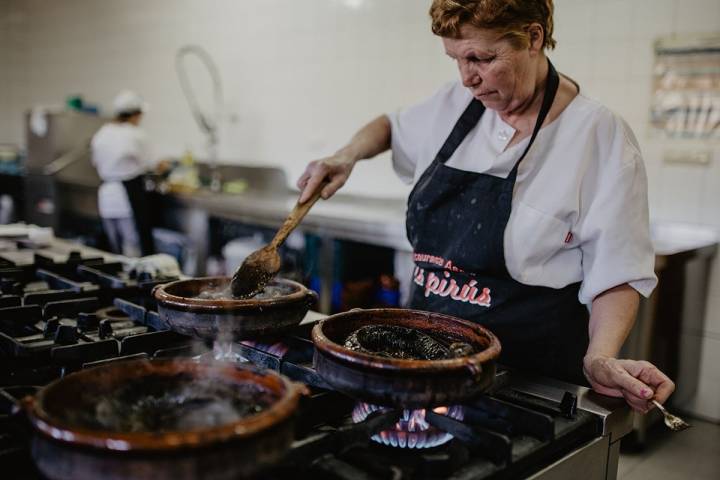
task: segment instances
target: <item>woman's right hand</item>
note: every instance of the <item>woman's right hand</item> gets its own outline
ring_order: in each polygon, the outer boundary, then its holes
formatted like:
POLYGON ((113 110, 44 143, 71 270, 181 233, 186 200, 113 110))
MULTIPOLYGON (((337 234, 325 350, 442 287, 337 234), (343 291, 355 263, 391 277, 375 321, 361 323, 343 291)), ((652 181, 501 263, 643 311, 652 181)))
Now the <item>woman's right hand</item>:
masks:
POLYGON ((318 188, 322 188, 321 195, 323 199, 328 199, 341 187, 345 184, 357 160, 372 158, 390 148, 391 144, 391 126, 389 118, 385 115, 381 115, 366 125, 358 131, 347 145, 332 156, 311 162, 298 180, 297 185, 302 191, 299 202, 304 204, 318 188), (328 183, 321 187, 324 182, 328 183))
POLYGON ((641 413, 646 413, 653 406, 648 402, 653 399, 663 404, 675 389, 675 383, 651 363, 644 361, 611 358, 607 356, 599 355, 595 356, 585 356, 583 363, 584 374, 594 390, 602 394, 615 397, 624 397, 627 403, 635 410, 641 413))
POLYGON ((309 199, 316 190, 324 182, 328 182, 322 187, 321 198, 328 199, 341 187, 345 184, 355 164, 355 160, 347 154, 340 152, 332 156, 310 162, 297 182, 297 186, 302 192, 298 203, 303 203, 309 199))

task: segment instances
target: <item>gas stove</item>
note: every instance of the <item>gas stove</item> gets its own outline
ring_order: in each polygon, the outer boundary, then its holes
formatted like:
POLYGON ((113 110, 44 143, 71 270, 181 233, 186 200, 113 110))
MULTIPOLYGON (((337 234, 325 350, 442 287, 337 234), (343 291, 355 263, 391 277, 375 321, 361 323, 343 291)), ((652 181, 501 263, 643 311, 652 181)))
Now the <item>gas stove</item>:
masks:
POLYGON ((579 470, 588 479, 616 479, 620 439, 632 429, 632 414, 622 402, 595 394, 586 388, 546 378, 530 377, 519 372, 501 368, 496 377, 492 391, 466 404, 416 411, 398 410, 362 403, 333 391, 312 369, 313 345, 309 339, 310 325, 306 325, 275 343, 242 342, 234 345, 231 352, 210 352, 206 355, 240 358, 274 370, 311 387, 314 394, 306 401, 299 419, 297 439, 284 462, 262 478, 270 479, 302 472, 303 477, 338 479, 483 479, 516 478, 548 479, 577 478, 579 470), (408 430, 414 419, 420 426, 408 430))
POLYGON ((615 479, 620 439, 632 429, 631 412, 618 401, 594 394, 585 388, 500 368, 491 392, 464 405, 451 405, 426 410, 406 411, 362 403, 332 390, 312 368, 314 348, 308 336, 312 325, 307 323, 280 338, 232 343, 218 349, 170 331, 157 313, 151 293, 153 286, 175 279, 125 271, 114 256, 59 240, 55 245, 40 247, 19 243, 0 252, 0 463, 20 478, 40 478, 29 456, 27 432, 17 428, 11 415, 14 401, 73 371, 102 363, 132 358, 187 357, 211 357, 233 362, 249 362, 279 372, 310 387, 311 395, 304 399, 297 416, 296 439, 282 461, 258 478, 269 479, 287 475, 333 479, 529 478, 540 479, 571 478, 615 479))

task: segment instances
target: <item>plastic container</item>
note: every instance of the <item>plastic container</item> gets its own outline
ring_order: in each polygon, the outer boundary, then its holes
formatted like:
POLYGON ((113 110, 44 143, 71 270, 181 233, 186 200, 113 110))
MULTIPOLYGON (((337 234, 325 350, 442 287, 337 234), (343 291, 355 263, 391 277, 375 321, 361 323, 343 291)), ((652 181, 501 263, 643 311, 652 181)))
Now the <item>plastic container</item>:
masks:
POLYGON ((158 253, 166 254, 174 258, 181 267, 183 273, 193 275, 193 266, 196 262, 197 252, 188 236, 182 233, 162 228, 153 228, 153 237, 155 248, 158 253))

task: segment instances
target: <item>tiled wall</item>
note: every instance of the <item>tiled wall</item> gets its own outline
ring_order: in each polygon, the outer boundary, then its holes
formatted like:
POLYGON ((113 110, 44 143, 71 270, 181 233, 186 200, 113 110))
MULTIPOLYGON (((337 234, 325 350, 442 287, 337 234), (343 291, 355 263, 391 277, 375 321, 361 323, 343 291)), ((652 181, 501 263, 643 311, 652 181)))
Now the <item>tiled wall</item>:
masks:
POLYGON ((28 67, 24 60, 26 23, 22 8, 19 3, 13 0, 0 0, 0 143, 21 143, 23 136, 19 110, 24 93, 23 79, 28 67))
MULTIPOLYGON (((419 100, 456 75, 454 66, 442 53, 440 42, 429 33, 426 0, 121 0, 109 3, 90 0, 0 0, 0 141, 22 141, 21 113, 33 103, 62 103, 67 94, 78 93, 107 107, 116 90, 128 87, 139 90, 153 106, 144 123, 158 156, 177 155, 189 147, 202 157, 204 141, 190 115, 174 72, 174 54, 181 45, 192 43, 203 45, 215 58, 222 73, 225 94, 220 153, 223 160, 281 165, 294 180, 309 160, 333 152, 365 121, 379 114, 419 100)), ((558 49, 550 55, 559 70, 578 80, 585 92, 622 114, 634 129, 644 151, 650 183, 651 211, 655 219, 704 223, 720 227, 720 148, 709 145, 715 154, 710 166, 664 164, 663 152, 676 146, 651 139, 645 126, 649 107, 653 41, 657 36, 720 31, 720 1, 711 0, 556 0, 556 34, 558 49)), ((715 264, 704 337, 700 392, 690 409, 720 420, 720 311, 720 262, 715 264)), ((394 178, 386 155, 382 161, 360 164, 345 191, 376 196, 404 196, 408 189, 394 178)))

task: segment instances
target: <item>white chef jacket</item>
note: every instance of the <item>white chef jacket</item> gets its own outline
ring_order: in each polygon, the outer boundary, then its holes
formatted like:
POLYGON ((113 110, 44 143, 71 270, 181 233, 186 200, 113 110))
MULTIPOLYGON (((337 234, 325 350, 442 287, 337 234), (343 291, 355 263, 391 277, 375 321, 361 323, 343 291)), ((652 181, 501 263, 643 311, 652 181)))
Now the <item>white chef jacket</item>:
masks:
POLYGON ((103 181, 98 193, 98 208, 102 218, 125 218, 132 217, 132 210, 122 181, 131 179, 145 172, 149 166, 146 145, 146 138, 142 129, 130 123, 118 123, 112 122, 104 125, 94 136, 91 142, 92 154, 92 161, 96 168, 100 177, 103 181))
MULTIPOLYGON (((579 93, 556 119, 541 129, 529 152, 520 164, 512 202, 512 209, 504 235, 505 260, 510 276, 524 284, 560 288, 580 281, 579 301, 589 305, 598 294, 627 282, 642 295, 649 296, 657 282, 654 272, 654 253, 650 237, 647 198, 647 181, 639 146, 629 126, 618 116, 597 102, 579 93)), ((461 114, 472 98, 471 93, 457 81, 445 86, 426 101, 390 115, 393 165, 400 178, 409 183, 415 183, 433 160, 461 114)), ((480 121, 446 163, 449 167, 501 177, 507 176, 528 145, 529 137, 506 149, 515 132, 495 111, 487 109, 480 121)), ((468 205, 467 220, 472 221, 472 205, 468 205)))

